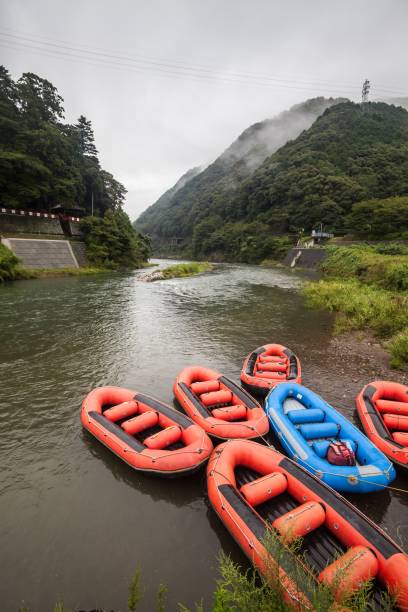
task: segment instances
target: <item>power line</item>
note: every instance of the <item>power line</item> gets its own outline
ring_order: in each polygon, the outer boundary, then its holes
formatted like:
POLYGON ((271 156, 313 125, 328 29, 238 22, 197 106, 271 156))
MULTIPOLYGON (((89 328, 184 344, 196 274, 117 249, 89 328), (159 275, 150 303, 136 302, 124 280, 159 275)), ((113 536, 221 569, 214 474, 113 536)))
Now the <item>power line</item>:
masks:
MULTIPOLYGON (((158 67, 141 66, 137 66, 123 62, 116 62, 112 60, 105 60, 76 53, 70 53, 62 51, 47 49, 28 44, 0 40, 0 46, 17 50, 28 49, 32 50, 40 54, 60 59, 66 59, 98 66, 104 65, 121 68, 126 68, 138 73, 155 72, 164 76, 179 77, 190 79, 197 81, 215 81, 227 83, 251 85, 266 87, 298 90, 316 93, 316 87, 307 87, 292 85, 277 84, 255 80, 248 80, 233 78, 226 76, 214 74, 203 75, 194 73, 176 71, 158 67)), ((338 89, 334 90, 321 86, 321 91, 328 93, 334 93, 338 95, 344 95, 348 91, 338 89)))
MULTIPOLYGON (((324 85, 325 81, 314 81, 286 79, 258 73, 229 71, 225 73, 218 72, 213 69, 199 65, 190 65, 183 62, 172 62, 138 56, 130 56, 125 54, 92 49, 60 42, 50 42, 29 36, 24 36, 0 30, 0 36, 6 37, 6 41, 0 39, 0 44, 7 48, 27 48, 36 52, 61 59, 82 60, 93 65, 105 65, 129 68, 137 72, 155 72, 167 76, 175 76, 197 80, 208 80, 231 83, 308 91, 316 91, 316 87, 320 87, 327 93, 343 94, 348 91, 361 89, 355 85, 348 85, 344 88, 329 89, 324 85)), ((397 95, 408 95, 403 92, 377 87, 376 91, 397 95)))
MULTIPOLYGON (((193 70, 213 74, 216 70, 212 67, 199 64, 191 64, 174 60, 171 61, 139 55, 130 55, 100 48, 94 48, 83 45, 72 47, 72 43, 65 41, 29 35, 24 33, 6 29, 6 31, 0 32, 1 35, 13 38, 19 39, 38 44, 54 46, 71 50, 79 51, 84 53, 100 55, 117 59, 123 59, 133 62, 153 64, 183 70, 193 70)), ((360 86, 353 84, 336 81, 330 81, 318 79, 307 80, 298 77, 289 79, 274 76, 264 73, 246 71, 242 72, 233 71, 229 71, 228 76, 246 77, 258 79, 263 79, 285 83, 298 83, 308 85, 324 84, 327 85, 340 85, 348 89, 354 89, 359 90, 360 86)), ((397 91, 385 87, 378 87, 378 91, 405 95, 405 92, 397 91)))

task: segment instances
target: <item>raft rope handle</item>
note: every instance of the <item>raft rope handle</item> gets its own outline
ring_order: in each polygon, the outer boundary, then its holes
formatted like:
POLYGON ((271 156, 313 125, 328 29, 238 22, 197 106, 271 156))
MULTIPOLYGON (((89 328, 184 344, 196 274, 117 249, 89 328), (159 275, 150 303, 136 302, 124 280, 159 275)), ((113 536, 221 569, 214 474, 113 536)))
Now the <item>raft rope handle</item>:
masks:
MULTIPOLYGON (((253 542, 242 529, 240 525, 230 513, 224 504, 223 499, 219 490, 219 486, 216 480, 215 476, 213 476, 222 510, 226 512, 229 517, 244 537, 250 548, 254 549, 262 559, 262 555, 256 548, 253 542)), ((245 503, 248 503, 242 494, 234 484, 224 475, 216 470, 218 461, 223 451, 219 451, 217 454, 215 465, 211 470, 211 474, 216 474, 222 476, 236 490, 245 503)), ((282 585, 285 590, 291 599, 297 602, 299 605, 308 610, 312 610, 314 608, 306 606, 304 602, 302 601, 284 585, 282 585)), ((278 568, 280 568, 284 571, 279 564, 275 562, 278 568)), ((232 442, 234 440, 228 440, 225 444, 232 442)), ((284 572, 290 581, 290 576, 284 572)), ((241 440, 245 442, 249 442, 249 440, 241 440)), ((264 521, 268 529, 268 523, 264 521)))

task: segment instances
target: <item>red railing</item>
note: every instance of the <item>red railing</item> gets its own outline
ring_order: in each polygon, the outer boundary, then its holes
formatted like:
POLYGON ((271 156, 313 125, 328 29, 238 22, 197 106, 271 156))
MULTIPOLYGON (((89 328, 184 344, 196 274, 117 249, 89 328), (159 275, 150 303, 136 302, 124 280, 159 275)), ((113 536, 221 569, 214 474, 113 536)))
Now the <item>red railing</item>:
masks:
POLYGON ((13 214, 19 216, 24 216, 55 219, 59 219, 61 217, 66 220, 74 222, 79 222, 80 218, 66 215, 50 213, 36 211, 24 209, 17 209, 0 207, 0 214, 13 214))

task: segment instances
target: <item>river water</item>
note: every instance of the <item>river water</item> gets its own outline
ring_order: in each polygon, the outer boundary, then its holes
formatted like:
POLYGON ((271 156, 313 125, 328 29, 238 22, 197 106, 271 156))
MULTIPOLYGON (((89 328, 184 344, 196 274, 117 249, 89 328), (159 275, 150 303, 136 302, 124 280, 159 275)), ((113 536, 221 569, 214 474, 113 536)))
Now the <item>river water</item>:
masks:
MULTIPOLYGON (((168 584, 168 610, 176 610, 178 601, 190 606, 203 598, 208 611, 217 575, 217 556, 221 548, 246 567, 246 560, 207 504, 203 472, 184 480, 162 480, 137 474, 81 429, 79 414, 82 398, 96 385, 118 385, 145 392, 172 404, 172 384, 178 372, 187 365, 203 364, 238 380, 243 359, 252 349, 267 342, 279 342, 292 348, 302 359, 304 382, 351 417, 354 395, 368 379, 361 368, 339 361, 329 348, 333 321, 329 314, 306 309, 299 288, 304 275, 290 271, 224 265, 203 276, 150 283, 137 282, 139 272, 17 282, 0 288, 0 568, 0 607, 3 612, 14 611, 24 604, 33 612, 47 612, 60 599, 72 610, 127 610, 127 588, 136 568, 140 566, 145 593, 141 610, 154 611, 157 585, 168 584)), ((356 504, 408 549, 408 495, 390 490, 353 498, 356 504)), ((399 475, 396 486, 408 489, 408 481, 399 475)))

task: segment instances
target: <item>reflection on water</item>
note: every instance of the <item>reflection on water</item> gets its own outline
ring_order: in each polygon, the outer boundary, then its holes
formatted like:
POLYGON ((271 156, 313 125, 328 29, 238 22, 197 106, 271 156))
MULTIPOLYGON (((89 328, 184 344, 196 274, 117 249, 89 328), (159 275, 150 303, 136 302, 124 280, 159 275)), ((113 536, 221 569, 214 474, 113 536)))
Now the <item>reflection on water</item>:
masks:
MULTIPOLYGON (((212 367, 238 380, 243 357, 255 347, 272 340, 288 345, 301 356, 304 372, 304 382, 349 414, 355 394, 364 381, 358 376, 341 380, 327 348, 333 322, 329 314, 306 310, 298 289, 303 277, 290 271, 223 265, 208 275, 150 283, 137 282, 138 271, 134 274, 26 281, 0 288, 0 390, 1 516, 0 554, 2 558, 1 610, 16 610, 23 601, 34 611, 47 611, 60 596, 70 608, 126 609, 127 586, 137 565, 141 566, 146 587, 146 610, 151 610, 157 585, 162 582, 169 584, 169 609, 173 609, 179 600, 190 606, 203 597, 209 603, 216 576, 216 557, 221 547, 243 563, 240 552, 206 502, 204 472, 179 480, 163 480, 136 474, 81 429, 78 414, 82 398, 94 386, 112 384, 146 392, 172 404, 172 382, 181 368, 196 363, 212 367)), ((388 491, 370 496, 360 496, 355 503, 401 542, 407 533, 406 495, 388 491)), ((397 486, 408 488, 402 476, 397 486)))

